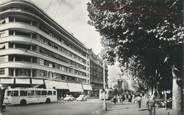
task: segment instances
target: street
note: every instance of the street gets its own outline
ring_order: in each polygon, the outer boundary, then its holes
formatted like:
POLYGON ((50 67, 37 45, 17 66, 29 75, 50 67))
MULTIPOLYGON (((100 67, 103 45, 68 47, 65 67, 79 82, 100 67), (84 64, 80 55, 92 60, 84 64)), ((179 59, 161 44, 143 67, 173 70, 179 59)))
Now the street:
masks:
POLYGON ((34 104, 23 106, 18 106, 20 105, 14 106, 8 106, 6 110, 3 115, 85 115, 94 114, 92 115, 98 114, 101 109, 102 104, 101 103, 100 101, 96 100, 89 100, 86 102, 71 102, 59 103, 41 104, 34 104))
POLYGON ((6 112, 5 111, 3 115, 93 115, 100 114, 100 112, 102 107, 101 101, 100 101, 96 99, 91 99, 93 100, 89 100, 86 102, 75 102, 77 101, 72 102, 58 103, 60 102, 55 103, 45 104, 34 104, 23 106, 17 106, 19 105, 13 106, 8 106, 6 112))
MULTIPOLYGON (((115 104, 110 103, 112 102, 107 101, 107 105, 108 109, 105 113, 102 108, 102 101, 97 99, 89 99, 88 101, 78 102, 77 101, 61 103, 60 102, 47 104, 34 104, 23 106, 15 105, 17 106, 8 106, 6 112, 3 113, 3 115, 149 115, 149 113, 145 105, 143 104, 141 109, 139 109, 136 103, 131 103, 127 102, 115 104)), ((161 109, 157 109, 157 114, 155 115, 168 115, 169 110, 165 110, 164 108, 159 108, 161 109)))

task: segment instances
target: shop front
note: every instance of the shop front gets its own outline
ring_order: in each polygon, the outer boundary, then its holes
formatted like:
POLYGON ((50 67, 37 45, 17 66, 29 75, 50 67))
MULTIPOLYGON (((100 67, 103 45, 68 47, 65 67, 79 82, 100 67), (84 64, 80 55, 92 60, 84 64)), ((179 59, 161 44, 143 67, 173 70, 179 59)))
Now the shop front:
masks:
POLYGON ((69 93, 69 89, 67 83, 65 82, 59 81, 55 81, 45 80, 45 84, 47 89, 53 89, 53 88, 57 90, 57 96, 59 100, 61 97, 65 97, 67 93, 68 94, 69 93))
POLYGON ((68 83, 68 87, 71 95, 75 97, 76 98, 81 94, 82 94, 84 90, 83 91, 82 84, 76 83, 68 83))
POLYGON ((92 88, 91 85, 85 84, 83 84, 83 88, 85 96, 86 95, 91 95, 92 88))

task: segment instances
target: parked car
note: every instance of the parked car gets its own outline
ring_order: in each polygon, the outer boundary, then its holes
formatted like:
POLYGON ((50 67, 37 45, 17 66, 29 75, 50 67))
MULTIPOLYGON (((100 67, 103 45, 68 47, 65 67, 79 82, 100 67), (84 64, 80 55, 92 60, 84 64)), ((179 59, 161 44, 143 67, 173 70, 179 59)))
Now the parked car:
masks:
POLYGON ((72 101, 76 99, 72 96, 72 95, 68 95, 62 100, 67 101, 72 101))
POLYGON ((87 96, 83 95, 81 95, 75 100, 80 101, 87 101, 87 96))

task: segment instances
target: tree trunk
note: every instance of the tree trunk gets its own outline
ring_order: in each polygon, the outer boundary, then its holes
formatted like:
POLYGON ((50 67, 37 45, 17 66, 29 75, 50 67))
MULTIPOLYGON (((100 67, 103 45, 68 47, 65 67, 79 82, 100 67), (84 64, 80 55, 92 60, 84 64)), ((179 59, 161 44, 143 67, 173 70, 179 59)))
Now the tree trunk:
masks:
POLYGON ((2 104, 3 101, 2 100, 3 92, 2 94, 2 89, 0 87, 0 115, 2 114, 2 108, 3 102, 2 104))
POLYGON ((172 93, 172 115, 183 115, 182 112, 182 90, 181 86, 179 86, 177 82, 177 78, 176 74, 172 71, 173 78, 172 91, 173 95, 172 93))

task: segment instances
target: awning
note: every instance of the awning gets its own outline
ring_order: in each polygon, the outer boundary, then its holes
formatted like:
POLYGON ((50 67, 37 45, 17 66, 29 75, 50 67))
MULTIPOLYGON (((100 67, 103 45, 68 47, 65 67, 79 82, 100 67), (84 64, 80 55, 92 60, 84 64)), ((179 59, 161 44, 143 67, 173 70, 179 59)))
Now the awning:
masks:
POLYGON ((63 82, 55 81, 51 81, 47 80, 45 81, 46 87, 47 88, 51 88, 51 89, 55 87, 57 89, 68 89, 68 87, 67 83, 63 82))
POLYGON ((14 79, 0 79, 0 83, 3 84, 14 84, 14 79))
POLYGON ((16 79, 16 82, 14 83, 19 84, 30 84, 30 79, 16 79))
POLYGON ((32 79, 32 84, 44 84, 43 81, 43 79, 32 79))
POLYGON ((83 89, 86 90, 92 90, 92 86, 91 85, 83 84, 83 89))
POLYGON ((83 89, 81 84, 73 83, 68 83, 68 85, 70 92, 83 92, 83 89))

